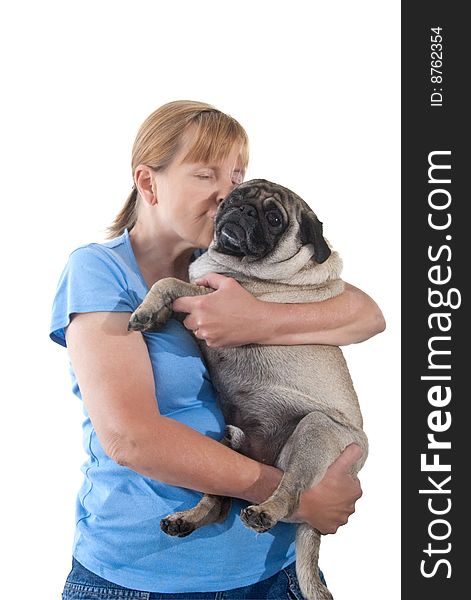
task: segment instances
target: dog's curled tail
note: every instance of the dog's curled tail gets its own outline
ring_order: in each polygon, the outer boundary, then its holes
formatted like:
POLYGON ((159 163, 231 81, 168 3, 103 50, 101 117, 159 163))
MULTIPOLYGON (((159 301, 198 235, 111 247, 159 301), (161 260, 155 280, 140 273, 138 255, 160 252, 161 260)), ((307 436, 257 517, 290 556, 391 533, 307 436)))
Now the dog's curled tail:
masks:
POLYGON ((321 533, 304 523, 298 525, 296 536, 296 571, 301 591, 307 600, 333 600, 333 597, 326 586, 322 582, 319 575, 319 570, 318 563, 321 533))

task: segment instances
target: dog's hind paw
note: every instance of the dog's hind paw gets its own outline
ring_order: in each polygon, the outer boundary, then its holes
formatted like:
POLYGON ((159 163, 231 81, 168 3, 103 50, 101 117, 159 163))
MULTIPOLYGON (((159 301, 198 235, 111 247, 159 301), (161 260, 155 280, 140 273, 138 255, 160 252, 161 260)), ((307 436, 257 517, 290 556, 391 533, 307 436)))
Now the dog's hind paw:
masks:
POLYGON ((170 536, 185 537, 191 534, 195 529, 195 525, 185 520, 180 517, 176 517, 173 515, 169 515, 160 521, 160 526, 163 531, 170 536))
POLYGON ((258 532, 265 532, 272 528, 277 523, 268 513, 258 506, 253 505, 241 510, 240 516, 243 523, 248 527, 258 532))

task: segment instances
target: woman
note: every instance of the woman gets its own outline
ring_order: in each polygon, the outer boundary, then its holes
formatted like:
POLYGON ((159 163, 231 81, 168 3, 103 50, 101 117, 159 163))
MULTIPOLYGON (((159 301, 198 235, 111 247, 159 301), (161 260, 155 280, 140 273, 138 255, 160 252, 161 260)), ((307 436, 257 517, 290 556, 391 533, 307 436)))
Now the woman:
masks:
MULTIPOLYGON (((294 570, 294 524, 280 523, 262 536, 244 527, 238 516, 243 505, 265 500, 278 485, 282 471, 242 456, 219 443, 224 425, 209 378, 190 330, 211 345, 323 343, 340 345, 361 341, 384 329, 381 311, 367 295, 348 284, 342 295, 322 303, 288 305, 257 301, 234 280, 213 273, 204 281, 217 291, 201 298, 181 298, 174 303, 175 310, 188 313, 183 325, 173 319, 158 333, 127 332, 128 319, 153 283, 167 275, 187 280, 189 263, 212 240, 214 216, 219 202, 243 179, 248 159, 248 141, 244 130, 235 120, 204 103, 177 100, 158 108, 141 126, 133 147, 132 165, 135 187, 110 229, 110 242, 84 245, 72 253, 60 280, 53 308, 51 339, 67 347, 71 361, 74 393, 85 402, 84 443, 89 457, 83 468, 85 478, 77 500, 77 522, 72 565, 62 599, 108 597, 121 592, 127 598, 301 598, 294 570), (195 506, 201 492, 237 497, 225 522, 203 528, 185 538, 172 538, 161 532, 159 521, 168 514, 195 506)), ((351 445, 331 467, 321 483, 303 494, 297 516, 327 534, 345 523, 361 493, 359 485, 347 472, 362 451, 351 445)))

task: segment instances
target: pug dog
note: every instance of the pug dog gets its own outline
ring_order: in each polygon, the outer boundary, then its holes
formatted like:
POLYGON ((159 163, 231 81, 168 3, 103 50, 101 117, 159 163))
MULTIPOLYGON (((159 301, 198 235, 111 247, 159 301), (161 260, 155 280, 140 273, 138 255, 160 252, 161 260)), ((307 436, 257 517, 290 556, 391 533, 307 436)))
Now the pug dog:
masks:
MULTIPOLYGON (((350 443, 357 443, 364 452, 351 472, 355 476, 366 461, 368 446, 356 393, 342 351, 338 347, 327 345, 249 345, 231 348, 211 348, 198 338, 227 425, 221 443, 260 462, 278 467, 284 474, 278 487, 268 499, 258 505, 247 506, 240 515, 245 526, 264 533, 281 520, 288 521, 298 507, 301 492, 321 481, 327 469, 350 443)), ((208 250, 190 264, 190 282, 212 271, 234 278, 259 300, 286 303, 297 303, 321 301, 340 294, 345 287, 340 277, 343 261, 323 237, 322 224, 305 201, 287 188, 263 179, 255 179, 239 184, 221 203, 216 214, 214 238, 208 250)), ((213 289, 166 277, 155 283, 130 319, 128 329, 139 331, 157 331, 171 316, 184 317, 172 313, 172 302, 178 297, 212 293, 213 289)), ((296 569, 302 593, 309 600, 327 600, 333 597, 319 577, 318 564, 321 533, 304 522, 299 523, 296 534, 296 569)), ((203 525, 224 521, 230 508, 230 498, 206 494, 195 508, 169 515, 161 520, 161 527, 168 535, 184 537, 203 525)))

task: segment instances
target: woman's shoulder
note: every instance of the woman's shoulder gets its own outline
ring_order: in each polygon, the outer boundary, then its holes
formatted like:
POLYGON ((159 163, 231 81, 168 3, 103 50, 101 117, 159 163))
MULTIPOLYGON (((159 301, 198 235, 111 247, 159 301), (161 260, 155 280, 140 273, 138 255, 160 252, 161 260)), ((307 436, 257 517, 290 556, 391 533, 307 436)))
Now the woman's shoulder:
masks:
POLYGON ((113 239, 99 242, 92 242, 84 243, 71 250, 69 254, 69 260, 85 260, 97 257, 112 259, 122 256, 126 254, 126 235, 125 233, 113 239))
POLYGON ((77 247, 70 254, 59 280, 53 302, 51 331, 53 340, 65 345, 63 331, 70 321, 72 313, 105 311, 122 312, 133 312, 138 306, 146 292, 145 285, 135 264, 126 246, 126 237, 121 237, 102 243, 92 242, 77 247))
POLYGON ((70 251, 65 267, 64 271, 76 271, 82 274, 89 272, 108 274, 119 278, 122 282, 137 278, 140 283, 140 272, 130 244, 129 237, 127 231, 114 239, 101 242, 91 242, 83 244, 70 251))

